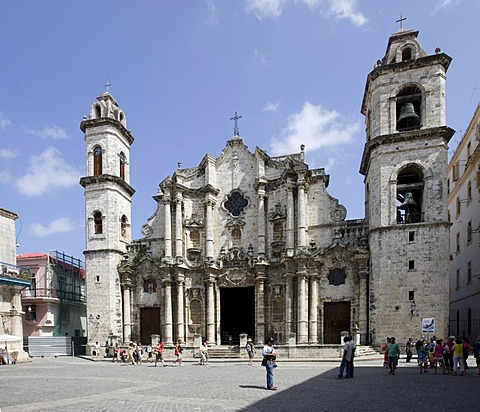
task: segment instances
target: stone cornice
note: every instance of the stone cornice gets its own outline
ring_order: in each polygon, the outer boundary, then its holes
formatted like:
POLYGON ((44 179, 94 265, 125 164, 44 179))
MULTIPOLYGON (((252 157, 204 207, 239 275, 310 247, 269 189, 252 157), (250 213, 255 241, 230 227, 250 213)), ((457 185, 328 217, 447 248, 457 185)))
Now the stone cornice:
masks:
POLYGON ((366 175, 369 165, 370 158, 372 151, 381 145, 400 143, 409 143, 413 141, 426 140, 435 137, 439 137, 443 139, 446 144, 447 144, 455 132, 454 130, 446 126, 431 128, 419 129, 379 136, 366 143, 364 149, 359 172, 363 175, 366 175))
POLYGON ((130 196, 134 195, 135 191, 127 182, 120 177, 106 174, 102 174, 102 175, 83 177, 80 179, 80 183, 86 190, 87 186, 102 183, 114 183, 124 189, 126 193, 130 196))
POLYGON ((103 117, 98 119, 93 119, 83 120, 80 124, 80 129, 85 133, 87 129, 104 125, 109 125, 114 127, 119 130, 119 131, 127 140, 130 145, 133 145, 134 139, 130 131, 123 126, 120 122, 114 119, 106 117, 103 117))

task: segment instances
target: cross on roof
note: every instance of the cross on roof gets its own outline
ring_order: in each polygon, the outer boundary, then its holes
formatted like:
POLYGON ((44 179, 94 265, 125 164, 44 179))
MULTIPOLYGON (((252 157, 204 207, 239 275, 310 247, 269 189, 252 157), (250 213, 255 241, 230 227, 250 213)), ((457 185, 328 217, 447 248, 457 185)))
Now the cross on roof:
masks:
POLYGON ((242 118, 242 116, 238 116, 236 111, 234 116, 230 118, 230 120, 234 120, 234 136, 239 136, 238 119, 242 118))
POLYGON ((403 20, 404 22, 407 18, 402 16, 402 14, 401 12, 400 19, 395 21, 398 23, 400 23, 400 29, 404 28, 403 27, 403 20))
POLYGON ((107 79, 107 83, 103 86, 106 88, 106 92, 109 93, 109 88, 111 85, 111 84, 107 79))

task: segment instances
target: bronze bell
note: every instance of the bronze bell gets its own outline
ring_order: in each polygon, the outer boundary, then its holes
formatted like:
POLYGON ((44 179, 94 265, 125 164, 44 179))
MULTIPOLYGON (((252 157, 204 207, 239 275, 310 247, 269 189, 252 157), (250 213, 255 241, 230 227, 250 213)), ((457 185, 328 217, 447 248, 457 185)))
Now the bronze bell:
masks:
POLYGON ((413 196, 411 192, 406 192, 404 197, 404 201, 403 202, 398 208, 403 210, 410 209, 416 207, 416 203, 413 198, 413 196))
POLYGON ((397 130, 413 127, 420 126, 420 117, 415 113, 414 104, 409 102, 403 105, 400 115, 397 121, 397 130))

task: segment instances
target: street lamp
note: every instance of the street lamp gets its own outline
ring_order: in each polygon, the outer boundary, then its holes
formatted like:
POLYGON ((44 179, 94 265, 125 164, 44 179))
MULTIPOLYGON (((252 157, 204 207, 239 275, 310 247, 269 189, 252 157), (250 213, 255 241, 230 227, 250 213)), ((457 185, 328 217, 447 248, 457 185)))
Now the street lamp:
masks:
POLYGON ((416 304, 414 299, 411 303, 410 308, 410 313, 412 319, 414 314, 414 313, 416 309, 416 304))

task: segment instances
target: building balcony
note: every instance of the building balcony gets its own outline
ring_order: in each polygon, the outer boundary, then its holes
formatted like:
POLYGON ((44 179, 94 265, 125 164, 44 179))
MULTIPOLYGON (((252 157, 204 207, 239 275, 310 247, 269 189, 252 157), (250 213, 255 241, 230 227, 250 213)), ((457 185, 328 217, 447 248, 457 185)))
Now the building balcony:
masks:
POLYGON ((32 301, 46 299, 53 299, 61 301, 75 302, 80 303, 86 303, 86 294, 79 290, 75 291, 67 291, 62 289, 54 288, 36 288, 34 289, 26 289, 22 291, 22 300, 24 300, 24 303, 29 303, 32 301))

